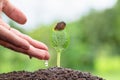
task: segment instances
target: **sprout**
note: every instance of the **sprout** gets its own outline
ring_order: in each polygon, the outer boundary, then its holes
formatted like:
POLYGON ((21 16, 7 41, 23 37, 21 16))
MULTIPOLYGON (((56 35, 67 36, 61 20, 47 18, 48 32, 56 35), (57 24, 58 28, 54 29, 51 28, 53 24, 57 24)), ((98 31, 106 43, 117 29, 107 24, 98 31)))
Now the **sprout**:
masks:
POLYGON ((69 42, 69 38, 67 32, 65 28, 66 25, 65 22, 59 22, 55 27, 52 32, 52 38, 51 42, 52 40, 52 45, 55 49, 57 53, 57 66, 60 67, 60 60, 61 52, 68 46, 69 42))

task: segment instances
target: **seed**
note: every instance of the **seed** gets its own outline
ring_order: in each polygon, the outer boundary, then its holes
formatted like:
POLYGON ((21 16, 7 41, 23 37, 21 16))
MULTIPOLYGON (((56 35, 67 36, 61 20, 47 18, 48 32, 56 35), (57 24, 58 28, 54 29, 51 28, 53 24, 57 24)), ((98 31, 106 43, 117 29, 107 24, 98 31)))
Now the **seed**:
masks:
POLYGON ((62 22, 57 23, 56 28, 55 26, 54 30, 59 30, 57 31, 63 30, 64 30, 64 29, 66 25, 66 23, 62 21, 62 22))

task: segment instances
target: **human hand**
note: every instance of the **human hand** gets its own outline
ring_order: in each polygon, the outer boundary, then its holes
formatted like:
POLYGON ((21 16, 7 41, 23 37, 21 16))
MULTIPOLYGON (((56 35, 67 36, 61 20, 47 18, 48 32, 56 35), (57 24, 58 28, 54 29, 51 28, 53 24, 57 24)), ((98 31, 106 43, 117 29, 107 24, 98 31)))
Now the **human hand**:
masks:
MULTIPOLYGON (((3 21, 1 17, 0 18, 0 45, 1 45, 8 48, 13 50, 19 52, 29 55, 29 56, 37 58, 43 60, 48 60, 50 56, 48 52, 48 50, 47 46, 43 43, 35 40, 28 36, 24 34, 23 34, 15 29, 11 28, 8 24, 3 21)), ((2 11, 9 17, 15 21, 21 24, 24 24, 27 20, 24 14, 17 8, 10 3, 9 0, 0 0, 0 12, 2 12, 2 11)))

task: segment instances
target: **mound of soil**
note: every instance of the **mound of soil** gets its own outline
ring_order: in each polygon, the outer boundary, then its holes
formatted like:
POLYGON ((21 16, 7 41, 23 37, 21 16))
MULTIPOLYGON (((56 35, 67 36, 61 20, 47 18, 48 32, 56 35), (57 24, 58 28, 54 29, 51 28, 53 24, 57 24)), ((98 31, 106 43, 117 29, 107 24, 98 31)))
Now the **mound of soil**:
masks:
POLYGON ((6 73, 4 73, 0 74, 0 80, 105 80, 99 77, 95 76, 94 76, 89 73, 85 72, 81 72, 77 70, 74 70, 66 68, 56 67, 52 67, 54 68, 42 69, 41 69, 37 71, 33 72, 21 71, 17 71, 6 73))

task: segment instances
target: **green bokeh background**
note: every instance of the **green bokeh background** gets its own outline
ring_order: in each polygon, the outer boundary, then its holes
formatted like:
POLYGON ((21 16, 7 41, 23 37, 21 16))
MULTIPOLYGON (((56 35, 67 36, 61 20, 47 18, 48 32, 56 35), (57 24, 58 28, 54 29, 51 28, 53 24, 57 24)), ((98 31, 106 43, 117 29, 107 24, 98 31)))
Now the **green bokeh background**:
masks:
MULTIPOLYGON (((98 12, 99 11, 91 10, 91 11, 88 15, 84 16, 78 20, 77 20, 73 22, 66 22, 67 24, 67 28, 66 26, 69 36, 70 34, 70 43, 68 48, 62 53, 61 60, 61 66, 64 67, 73 69, 78 70, 84 71, 91 72, 95 75, 101 76, 102 77, 108 80, 120 80, 120 33, 120 1, 118 1, 116 5, 113 8, 98 12)), ((45 67, 45 61, 42 61, 34 58, 30 59, 29 60, 29 56, 21 54, 18 54, 18 53, 5 48, 1 46, 0 47, 0 73, 15 71, 25 70, 28 71, 34 71, 43 68, 49 68, 47 67, 45 67)), ((18 26, 14 24, 16 23, 10 21, 9 24, 13 27, 21 31, 22 32, 27 34, 36 40, 44 42, 49 48, 49 50, 51 57, 49 61, 49 67, 51 67, 56 66, 56 51, 52 48, 50 40, 50 36, 52 28, 56 25, 57 21, 54 22, 49 25, 38 25, 38 27, 28 32, 17 27, 18 26)))

